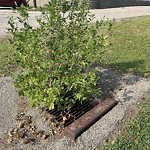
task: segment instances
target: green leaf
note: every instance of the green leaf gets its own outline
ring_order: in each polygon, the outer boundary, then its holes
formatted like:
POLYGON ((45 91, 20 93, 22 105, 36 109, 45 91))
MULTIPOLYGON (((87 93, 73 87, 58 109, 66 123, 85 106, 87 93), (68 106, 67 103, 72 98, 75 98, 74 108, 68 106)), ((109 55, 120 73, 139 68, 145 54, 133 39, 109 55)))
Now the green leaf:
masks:
POLYGON ((51 103, 49 107, 50 110, 53 110, 54 108, 54 103, 51 103))

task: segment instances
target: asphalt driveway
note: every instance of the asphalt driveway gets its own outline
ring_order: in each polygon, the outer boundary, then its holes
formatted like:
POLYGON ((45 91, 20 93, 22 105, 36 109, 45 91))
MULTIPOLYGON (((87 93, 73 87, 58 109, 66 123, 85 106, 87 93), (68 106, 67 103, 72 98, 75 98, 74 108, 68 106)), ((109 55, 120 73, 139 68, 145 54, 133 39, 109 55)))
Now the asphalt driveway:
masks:
MULTIPOLYGON (((139 16, 150 15, 150 6, 137 6, 133 7, 124 7, 120 8, 102 9, 92 9, 91 11, 94 15, 95 13, 95 17, 94 21, 101 19, 105 17, 105 19, 121 19, 130 17, 139 16)), ((7 31, 6 28, 8 28, 8 17, 12 16, 16 16, 16 14, 10 9, 1 9, 0 7, 0 36, 4 36, 7 35, 7 31)), ((30 19, 29 19, 31 26, 32 24, 35 28, 38 25, 35 18, 36 17, 40 16, 40 12, 35 11, 31 11, 30 14, 30 19)))

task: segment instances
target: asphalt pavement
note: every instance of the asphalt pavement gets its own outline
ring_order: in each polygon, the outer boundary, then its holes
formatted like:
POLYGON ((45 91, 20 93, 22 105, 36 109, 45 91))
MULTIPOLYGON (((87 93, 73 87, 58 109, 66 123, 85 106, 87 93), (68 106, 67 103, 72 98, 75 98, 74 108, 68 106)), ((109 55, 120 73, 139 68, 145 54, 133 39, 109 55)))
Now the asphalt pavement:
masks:
MULTIPOLYGON (((133 7, 123 7, 119 8, 101 9, 94 9, 90 10, 94 15, 95 13, 95 19, 93 21, 99 20, 105 18, 103 19, 107 19, 107 18, 111 20, 114 19, 119 20, 117 19, 122 19, 131 17, 140 16, 150 15, 150 6, 137 6, 133 7)), ((6 36, 7 34, 7 28, 9 27, 8 22, 8 17, 13 16, 18 16, 10 9, 4 9, 0 8, 0 36, 6 36)), ((34 11, 30 11, 30 17, 29 21, 32 26, 37 27, 38 25, 37 20, 36 22, 36 17, 40 16, 40 12, 34 11)))

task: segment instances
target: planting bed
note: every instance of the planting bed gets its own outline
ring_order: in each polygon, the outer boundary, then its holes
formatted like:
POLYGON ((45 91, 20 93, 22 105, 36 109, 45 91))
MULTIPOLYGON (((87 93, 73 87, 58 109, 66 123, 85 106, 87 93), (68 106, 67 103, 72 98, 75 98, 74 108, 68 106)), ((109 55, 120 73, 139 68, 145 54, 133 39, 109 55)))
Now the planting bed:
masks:
POLYGON ((150 80, 129 74, 123 74, 117 71, 110 69, 102 69, 102 71, 97 75, 101 77, 99 84, 102 91, 100 97, 97 99, 103 99, 106 97, 111 97, 119 103, 115 107, 94 124, 80 136, 77 138, 76 142, 73 142, 62 133, 58 131, 55 133, 52 129, 52 125, 50 122, 50 118, 46 117, 40 109, 31 109, 25 104, 25 100, 20 100, 13 85, 13 79, 10 77, 4 77, 0 78, 0 93, 1 111, 0 120, 1 118, 0 127, 0 150, 8 150, 10 149, 15 150, 19 149, 28 150, 52 150, 50 149, 61 150, 93 150, 97 147, 99 143, 106 139, 122 121, 127 111, 133 103, 138 103, 139 100, 147 97, 147 95, 150 91, 150 80), (24 130, 25 136, 28 136, 29 138, 25 137, 22 139, 18 139, 13 142, 9 144, 6 139, 8 139, 8 131, 10 134, 14 136, 17 135, 13 132, 16 131, 16 125, 20 126, 20 120, 19 122, 15 120, 17 111, 21 112, 25 112, 25 116, 31 116, 31 122, 29 124, 31 128, 35 124, 35 128, 26 129, 28 123, 23 117, 21 121, 25 125, 20 129, 18 131, 24 130), (33 133, 37 133, 35 135, 35 140, 33 139, 34 137, 33 133), (23 143, 27 143, 29 140, 29 144, 21 144, 23 143), (15 129, 10 133, 11 129, 15 129), (45 139, 48 135, 50 136, 45 139))

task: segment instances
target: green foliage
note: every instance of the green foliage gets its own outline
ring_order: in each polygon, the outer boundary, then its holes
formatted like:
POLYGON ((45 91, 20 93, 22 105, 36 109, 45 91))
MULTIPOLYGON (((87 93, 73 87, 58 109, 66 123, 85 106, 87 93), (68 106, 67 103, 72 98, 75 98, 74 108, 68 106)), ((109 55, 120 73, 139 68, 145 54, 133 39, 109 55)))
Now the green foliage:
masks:
POLYGON ((77 101, 81 102, 87 100, 94 95, 100 90, 96 88, 97 79, 96 74, 97 69, 90 66, 97 61, 95 57, 98 51, 104 52, 103 51, 102 47, 107 44, 105 36, 97 34, 97 30, 104 24, 103 21, 97 22, 96 25, 91 25, 90 23, 94 17, 89 11, 88 6, 86 1, 79 2, 78 0, 73 0, 69 2, 65 0, 51 0, 48 4, 41 8, 42 15, 37 20, 39 24, 39 28, 34 28, 30 25, 28 20, 29 18, 28 8, 22 7, 17 9, 20 16, 18 19, 23 26, 20 30, 15 23, 14 18, 10 18, 9 21, 10 28, 8 29, 12 36, 11 42, 15 45, 16 49, 16 64, 22 69, 22 73, 17 75, 16 81, 16 85, 20 90, 20 95, 28 97, 32 106, 36 106, 42 103, 50 109, 53 109, 56 105, 60 109, 68 109, 77 101))

